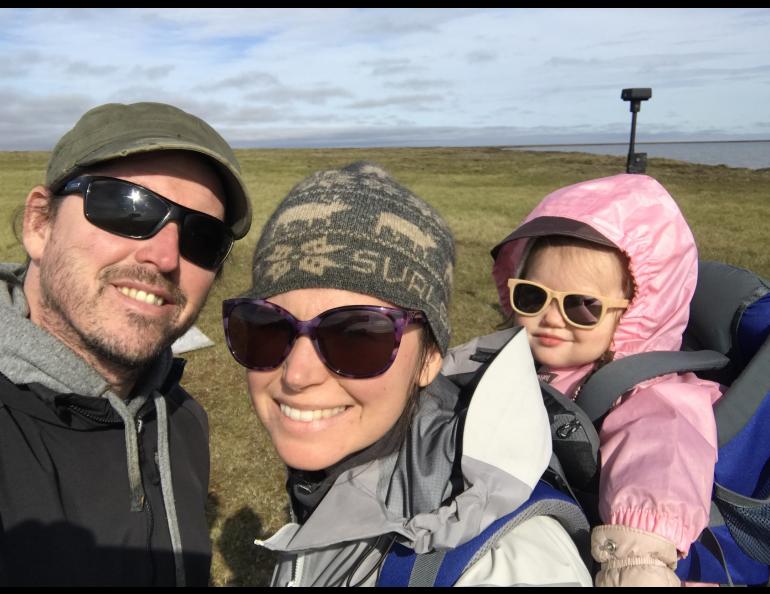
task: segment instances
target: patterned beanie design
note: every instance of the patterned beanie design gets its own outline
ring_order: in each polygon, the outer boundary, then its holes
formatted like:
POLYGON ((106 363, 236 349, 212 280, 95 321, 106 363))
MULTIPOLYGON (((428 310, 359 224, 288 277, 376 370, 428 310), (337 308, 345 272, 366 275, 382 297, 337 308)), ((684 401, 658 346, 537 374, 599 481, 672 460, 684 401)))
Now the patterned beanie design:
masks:
POLYGON ((266 224, 255 250, 253 262, 253 285, 247 295, 256 298, 266 298, 296 289, 311 288, 336 288, 370 295, 403 308, 424 311, 442 354, 447 350, 450 332, 448 312, 454 262, 454 242, 447 224, 431 206, 399 184, 377 164, 359 161, 341 169, 314 173, 294 187, 280 204, 266 224))

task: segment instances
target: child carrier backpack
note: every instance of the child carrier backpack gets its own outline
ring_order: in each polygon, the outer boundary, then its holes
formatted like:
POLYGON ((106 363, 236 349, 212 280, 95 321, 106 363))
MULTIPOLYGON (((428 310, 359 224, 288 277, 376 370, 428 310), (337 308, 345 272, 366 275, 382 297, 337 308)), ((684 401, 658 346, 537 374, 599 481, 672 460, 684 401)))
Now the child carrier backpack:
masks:
POLYGON ((730 387, 715 405, 719 448, 709 526, 693 546, 687 558, 679 562, 676 573, 683 579, 734 585, 767 585, 770 578, 770 416, 770 282, 746 270, 713 262, 703 262, 699 269, 698 289, 691 305, 691 320, 685 335, 684 348, 709 348, 729 356, 729 366, 703 375, 730 387))
MULTIPOLYGON (((698 283, 691 307, 690 321, 683 337, 683 350, 678 352, 650 352, 629 356, 604 366, 590 377, 574 402, 549 385, 541 382, 541 388, 551 424, 554 458, 548 472, 553 483, 568 489, 581 504, 592 526, 601 523, 598 515, 599 445, 598 429, 604 416, 619 397, 642 381, 670 373, 691 371, 706 379, 717 381, 729 388, 715 406, 719 443, 719 448, 709 526, 693 545, 687 557, 679 562, 676 573, 683 580, 738 585, 767 584, 770 577, 770 432, 764 429, 770 424, 770 283, 752 272, 717 262, 700 262, 698 283)), ((509 339, 513 328, 475 339, 450 351, 441 372, 460 385, 472 382, 475 373, 509 339)))

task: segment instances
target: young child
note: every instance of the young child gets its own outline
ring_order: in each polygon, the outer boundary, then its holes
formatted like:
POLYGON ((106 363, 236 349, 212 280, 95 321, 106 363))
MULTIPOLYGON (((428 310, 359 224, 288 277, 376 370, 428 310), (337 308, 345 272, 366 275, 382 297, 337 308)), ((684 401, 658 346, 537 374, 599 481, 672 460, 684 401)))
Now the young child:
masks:
MULTIPOLYGON (((697 280, 697 251, 692 234, 674 200, 658 182, 648 176, 624 174, 576 184, 550 193, 512 234, 493 249, 494 276, 503 310, 526 328, 540 377, 574 400, 588 376, 607 362, 640 352, 679 350, 697 280)), ((592 553, 601 566, 595 585, 681 585, 673 570, 707 524, 717 446, 712 404, 720 395, 719 386, 688 373, 668 375, 643 382, 620 398, 601 425, 599 511, 603 524, 592 532, 592 553)))

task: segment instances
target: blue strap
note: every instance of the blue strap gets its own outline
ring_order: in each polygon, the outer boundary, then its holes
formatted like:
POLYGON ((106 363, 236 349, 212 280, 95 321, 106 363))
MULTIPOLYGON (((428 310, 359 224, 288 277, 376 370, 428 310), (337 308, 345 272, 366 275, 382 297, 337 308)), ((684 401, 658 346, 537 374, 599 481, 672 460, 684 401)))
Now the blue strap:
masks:
POLYGON ((713 547, 707 546, 700 540, 692 543, 688 556, 678 562, 676 570, 677 576, 683 580, 721 584, 727 584, 728 580, 724 568, 729 567, 732 582, 736 585, 761 586, 767 584, 770 577, 770 568, 766 565, 758 562, 745 555, 732 538, 726 526, 713 526, 709 529, 718 543, 724 559, 720 559, 713 547))
POLYGON ((434 556, 439 569, 432 571, 426 566, 431 562, 422 565, 423 575, 415 575, 418 556, 414 550, 399 544, 394 544, 386 558, 377 581, 378 587, 399 587, 418 586, 452 587, 461 576, 463 571, 479 550, 505 525, 532 505, 544 499, 555 499, 575 504, 571 498, 543 481, 539 481, 530 498, 517 509, 495 521, 476 537, 452 550, 428 553, 419 557, 434 556), (436 576, 432 583, 425 583, 431 574, 436 576))
POLYGON ((377 587, 407 587, 409 583, 409 579, 417 556, 413 550, 403 545, 395 543, 391 548, 380 571, 377 582, 377 587))

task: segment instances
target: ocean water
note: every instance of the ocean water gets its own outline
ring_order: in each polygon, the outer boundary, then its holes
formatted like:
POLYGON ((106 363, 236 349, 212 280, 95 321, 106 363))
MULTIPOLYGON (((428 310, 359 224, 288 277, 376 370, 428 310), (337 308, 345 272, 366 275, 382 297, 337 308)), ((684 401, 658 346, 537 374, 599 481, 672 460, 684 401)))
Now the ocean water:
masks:
MULTIPOLYGON (((659 157, 709 165, 720 165, 756 169, 770 168, 770 141, 724 141, 722 142, 681 142, 659 143, 635 143, 635 153, 646 152, 648 159, 659 157)), ((628 152, 628 144, 620 143, 616 144, 552 145, 511 146, 510 149, 521 150, 548 151, 573 151, 607 155, 619 155, 626 156, 628 152)))

